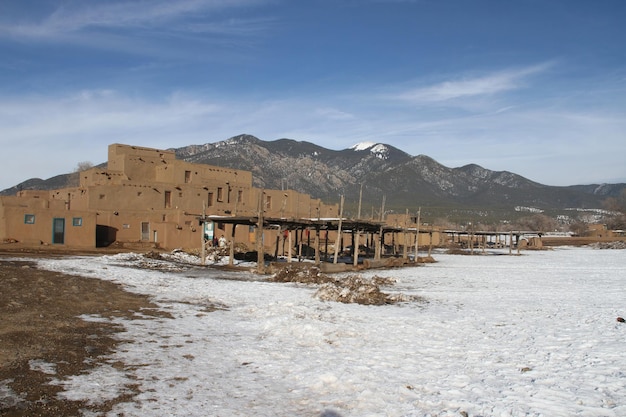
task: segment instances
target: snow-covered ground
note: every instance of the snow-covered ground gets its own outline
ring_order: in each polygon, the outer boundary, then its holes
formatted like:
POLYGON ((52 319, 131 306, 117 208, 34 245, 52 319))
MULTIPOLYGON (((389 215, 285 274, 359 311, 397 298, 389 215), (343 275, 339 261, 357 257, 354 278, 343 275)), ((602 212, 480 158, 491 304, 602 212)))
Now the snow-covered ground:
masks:
MULTIPOLYGON (((615 319, 626 314, 626 251, 562 248, 550 251, 523 252, 522 256, 459 256, 435 254, 437 262, 423 267, 369 272, 363 276, 395 277, 397 283, 383 291, 424 297, 426 301, 377 306, 323 302, 313 297, 317 288, 300 284, 268 282, 251 273, 198 268, 169 271, 129 268, 145 258, 131 255, 39 260, 40 267, 119 282, 131 291, 151 295, 159 306, 173 315, 172 319, 139 316, 132 320, 118 320, 126 329, 120 349, 108 358, 108 363, 91 372, 61 383, 67 398, 97 401, 115 397, 126 390, 125 385, 137 385, 140 392, 132 402, 117 405, 109 416, 462 416, 626 416, 626 326, 615 319)), ((37 363, 44 373, 55 372, 44 364, 37 363)), ((84 320, 105 320, 91 315, 84 320)))

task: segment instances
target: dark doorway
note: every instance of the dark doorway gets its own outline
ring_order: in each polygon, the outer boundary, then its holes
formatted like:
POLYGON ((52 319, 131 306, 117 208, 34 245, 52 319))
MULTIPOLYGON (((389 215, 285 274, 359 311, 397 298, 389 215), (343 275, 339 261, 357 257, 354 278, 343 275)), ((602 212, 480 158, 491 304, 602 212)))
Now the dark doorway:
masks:
POLYGON ((113 227, 104 225, 96 225, 96 247, 107 247, 116 241, 116 237, 117 229, 113 227))
POLYGON ((53 218, 53 231, 52 244, 64 244, 65 228, 65 218, 53 218))

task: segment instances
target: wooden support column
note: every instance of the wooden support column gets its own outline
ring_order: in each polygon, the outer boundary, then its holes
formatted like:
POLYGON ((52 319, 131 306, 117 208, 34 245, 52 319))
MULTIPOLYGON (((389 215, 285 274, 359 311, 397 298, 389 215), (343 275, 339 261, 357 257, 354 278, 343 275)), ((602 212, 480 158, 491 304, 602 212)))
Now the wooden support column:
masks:
POLYGON ((404 261, 406 261, 408 257, 408 237, 407 233, 408 225, 408 209, 406 209, 405 214, 405 218, 403 236, 403 257, 404 261))
POLYGON ((319 226, 316 226, 315 245, 315 265, 319 265, 320 263, 320 230, 319 226))
MULTIPOLYGON (((415 249, 415 263, 419 262, 418 261, 419 239, 421 216, 421 207, 419 207, 416 222, 416 228, 415 249)), ((429 256, 430 254, 430 249, 429 251, 429 256)))
POLYGON ((234 256, 235 236, 236 228, 237 224, 233 222, 232 227, 229 252, 229 265, 232 266, 234 265, 234 256))
MULTIPOLYGON (((357 224, 356 231, 356 244, 355 241, 355 230, 353 230, 353 257, 354 255, 353 264, 355 268, 358 264, 358 260, 360 241, 360 231, 357 224)), ((357 221, 360 220, 361 214, 362 200, 362 196, 363 184, 361 184, 360 189, 358 209, 357 216, 357 221)))
POLYGON ((201 233, 201 265, 204 266, 206 262, 206 250, 205 231, 206 223, 205 225, 206 219, 206 202, 203 201, 203 205, 201 227, 202 228, 201 233))
POLYGON ((338 259, 339 249, 341 245, 342 223, 343 211, 344 201, 344 197, 345 196, 341 195, 340 204, 340 208, 339 221, 338 226, 337 237, 335 241, 335 250, 333 263, 336 264, 338 259))
POLYGON ((291 256, 292 248, 292 234, 291 230, 288 230, 288 247, 287 262, 290 263, 292 262, 292 254, 291 256))
POLYGON ((384 221, 384 213, 386 196, 383 195, 381 208, 380 219, 381 225, 379 231, 378 238, 376 239, 375 254, 375 260, 380 260, 382 256, 382 248, 384 244, 384 239, 383 226, 382 222, 384 221))
POLYGON ((265 194, 262 188, 259 193, 258 214, 256 234, 257 258, 257 272, 261 274, 265 273, 264 254, 263 236, 264 230, 264 213, 265 205, 264 196, 265 194))
POLYGON ((352 230, 351 232, 352 246, 353 266, 357 266, 358 264, 358 248, 356 247, 355 240, 355 230, 352 230))
POLYGON ((327 262, 328 260, 328 229, 326 229, 325 232, 325 244, 324 261, 327 262))

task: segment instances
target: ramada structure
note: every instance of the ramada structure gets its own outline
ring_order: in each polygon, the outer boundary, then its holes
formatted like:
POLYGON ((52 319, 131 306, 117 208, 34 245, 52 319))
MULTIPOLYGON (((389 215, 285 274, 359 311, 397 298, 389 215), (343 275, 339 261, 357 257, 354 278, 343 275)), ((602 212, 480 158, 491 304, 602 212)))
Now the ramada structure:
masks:
MULTIPOLYGON (((431 243, 440 239, 438 232, 419 230, 415 217, 407 216, 386 221, 342 219, 339 204, 328 204, 293 190, 271 190, 252 187, 252 172, 177 160, 174 151, 118 144, 111 144, 108 149, 108 162, 105 168, 93 168, 80 172, 78 186, 54 190, 21 190, 14 196, 0 196, 0 239, 32 245, 55 245, 71 248, 89 248, 106 247, 114 243, 121 245, 137 244, 161 249, 196 248, 222 235, 231 242, 272 254, 278 251, 278 241, 289 239, 291 248, 306 239, 309 244, 313 235, 320 249, 320 236, 326 248, 337 240, 338 229, 352 235, 352 248, 362 246, 364 238, 368 244, 384 241, 386 233, 406 253, 408 247, 431 243)), ((351 244, 347 238, 345 247, 351 244)))

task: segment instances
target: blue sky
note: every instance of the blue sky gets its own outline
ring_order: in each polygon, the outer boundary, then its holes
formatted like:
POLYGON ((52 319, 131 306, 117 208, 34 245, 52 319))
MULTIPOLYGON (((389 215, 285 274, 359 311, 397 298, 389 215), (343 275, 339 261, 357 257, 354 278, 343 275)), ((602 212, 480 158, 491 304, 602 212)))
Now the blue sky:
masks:
POLYGON ((160 148, 217 142, 245 132, 266 140, 285 138, 311 142, 333 149, 344 149, 363 141, 387 143, 414 155, 425 154, 452 168, 474 162, 490 170, 508 170, 549 186, 626 181, 626 0, 522 0, 307 0, 150 0, 102 1, 72 0, 18 0, 0 2, 0 190, 32 177, 46 178, 74 170, 79 162, 105 163, 109 143, 121 143, 160 148))

